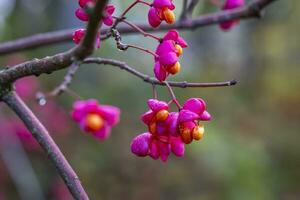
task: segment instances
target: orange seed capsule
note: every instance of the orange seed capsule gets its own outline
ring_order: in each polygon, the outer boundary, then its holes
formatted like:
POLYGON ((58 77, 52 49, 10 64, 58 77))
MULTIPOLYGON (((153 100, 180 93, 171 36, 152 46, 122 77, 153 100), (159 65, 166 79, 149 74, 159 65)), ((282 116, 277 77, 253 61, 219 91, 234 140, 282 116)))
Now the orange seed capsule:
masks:
POLYGON ((88 114, 86 117, 86 124, 87 128, 91 130, 92 131, 96 131, 102 128, 104 124, 104 122, 102 118, 102 117, 97 114, 88 114))
POLYGON ((167 71, 173 75, 178 73, 181 69, 181 66, 179 62, 176 62, 173 66, 168 69, 167 71))
POLYGON ((175 21, 175 16, 174 12, 169 9, 167 7, 163 9, 163 17, 168 24, 173 24, 175 21))
POLYGON ((177 52, 177 56, 181 56, 183 53, 183 49, 180 45, 177 44, 176 43, 175 48, 177 52))
POLYGON ((190 144, 191 143, 193 139, 191 135, 191 131, 188 129, 186 128, 182 130, 181 133, 181 137, 184 143, 186 144, 190 144))
POLYGON ((151 122, 149 126, 149 131, 150 133, 155 134, 156 132, 156 122, 151 122))
POLYGON ((164 121, 168 118, 169 114, 170 113, 166 110, 160 110, 156 115, 156 120, 160 122, 164 121))
POLYGON ((203 125, 199 125, 195 127, 194 128, 192 133, 193 139, 197 140, 201 140, 203 138, 204 134, 204 127, 203 125))

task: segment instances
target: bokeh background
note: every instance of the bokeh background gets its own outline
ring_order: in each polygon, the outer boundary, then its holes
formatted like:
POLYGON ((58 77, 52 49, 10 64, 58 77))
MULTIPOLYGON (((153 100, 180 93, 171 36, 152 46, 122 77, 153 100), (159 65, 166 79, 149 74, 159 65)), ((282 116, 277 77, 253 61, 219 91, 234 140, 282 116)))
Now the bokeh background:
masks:
MULTIPOLYGON (((151 85, 145 83, 130 74, 115 68, 106 66, 88 65, 81 67, 70 88, 84 98, 97 98, 101 103, 119 106, 122 110, 121 121, 107 141, 101 142, 82 132, 69 116, 74 98, 66 94, 49 101, 46 106, 39 106, 34 100, 35 92, 40 91, 46 92, 52 89, 62 81, 65 71, 30 78, 19 83, 25 100, 50 130, 52 135, 81 179, 91 199, 171 199, 200 200, 228 199, 259 200, 279 199, 292 200, 300 199, 300 66, 300 39, 299 34, 300 0, 280 0, 267 8, 264 16, 260 21, 255 19, 243 21, 229 32, 223 32, 216 26, 200 28, 194 31, 180 31, 190 45, 181 59, 182 72, 170 80, 208 82, 229 80, 234 78, 239 81, 237 86, 230 87, 203 89, 175 89, 176 95, 181 102, 190 97, 201 97, 207 101, 209 111, 215 119, 206 124, 206 132, 204 140, 187 146, 185 158, 177 158, 172 155, 167 164, 147 158, 136 158, 130 151, 130 142, 134 136, 147 130, 138 117, 146 110, 146 100, 152 97, 151 85)), ((66 189, 54 168, 39 148, 26 134, 21 122, 1 103, 0 128, 0 199, 19 199, 33 195, 38 199, 71 199, 66 189)), ((37 33, 84 26, 73 14, 78 5, 76 0, 0 0, 0 38, 2 42, 37 33)), ((153 62, 151 56, 131 49, 125 52, 117 51, 112 38, 102 43, 101 49, 94 55, 125 61, 140 71, 151 74, 153 62)), ((12 65, 29 59, 42 57, 66 50, 75 45, 70 42, 4 56, 0 57, 0 66, 12 65)), ((151 40, 138 35, 123 36, 124 42, 141 45, 153 49, 156 44, 151 40)), ((128 19, 135 22, 146 22, 146 7, 139 6, 128 15, 128 19)), ((201 0, 193 15, 198 15, 218 11, 206 0, 201 0)), ((133 1, 114 0, 118 14, 133 1)), ((165 100, 169 98, 166 88, 159 88, 159 98, 165 100)), ((181 9, 182 0, 177 0, 177 17, 181 9)))

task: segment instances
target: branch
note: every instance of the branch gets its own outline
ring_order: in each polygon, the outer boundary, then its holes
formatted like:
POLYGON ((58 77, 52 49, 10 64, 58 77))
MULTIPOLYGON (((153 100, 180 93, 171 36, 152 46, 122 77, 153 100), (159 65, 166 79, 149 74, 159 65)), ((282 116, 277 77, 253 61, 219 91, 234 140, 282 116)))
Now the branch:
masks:
POLYGON ((74 76, 79 67, 79 63, 78 62, 74 62, 70 67, 67 73, 64 78, 63 82, 47 95, 50 96, 57 96, 64 92, 64 91, 68 89, 68 87, 71 83, 74 76))
POLYGON ((102 13, 107 2, 107 0, 102 1, 97 1, 93 13, 90 17, 85 36, 83 40, 79 45, 68 51, 54 55, 55 56, 48 56, 44 58, 40 59, 34 59, 30 61, 20 64, 0 72, 0 84, 5 84, 13 82, 16 80, 25 76, 35 75, 37 76, 43 73, 51 73, 58 70, 65 68, 69 66, 76 60, 82 60, 88 56, 91 55, 94 50, 94 48, 97 32, 101 23, 102 13))
MULTIPOLYGON (((124 62, 119 61, 111 59, 99 58, 88 58, 84 60, 84 63, 89 64, 98 64, 111 65, 117 67, 130 73, 146 82, 151 84, 154 85, 159 85, 166 86, 166 83, 164 82, 157 81, 156 79, 149 76, 138 71, 130 66, 124 62)), ((237 83, 234 79, 230 81, 223 82, 209 83, 191 83, 184 81, 185 82, 180 82, 168 81, 169 85, 173 87, 185 88, 190 87, 214 87, 231 86, 235 85, 237 83)))
POLYGON ((101 24, 102 14, 105 6, 108 0, 98 0, 90 16, 84 39, 78 46, 68 51, 51 56, 26 62, 8 69, 2 70, 0 73, 0 100, 4 101, 11 109, 15 111, 48 155, 50 159, 54 164, 75 199, 82 199, 86 200, 89 199, 76 174, 63 155, 60 150, 50 136, 48 132, 31 111, 11 88, 11 83, 17 79, 31 74, 34 75, 38 75, 44 73, 50 73, 56 70, 62 69, 70 66, 73 62, 77 62, 92 54, 94 50, 96 37, 101 24))
POLYGON ((2 99, 21 119, 29 130, 33 135, 38 142, 45 151, 52 162, 53 162, 59 173, 64 180, 70 191, 75 199, 81 199, 85 200, 89 199, 82 186, 78 177, 62 153, 59 148, 53 140, 46 129, 32 112, 15 92, 9 92, 2 97, 2 99))
MULTIPOLYGON (((172 25, 162 24, 158 29, 154 29, 147 24, 144 23, 140 24, 136 25, 141 28, 145 31, 152 32, 156 32, 170 29, 174 28, 179 29, 194 29, 215 24, 229 20, 234 19, 244 19, 249 18, 260 17, 260 11, 270 4, 277 0, 252 0, 249 4, 243 7, 226 11, 221 11, 214 13, 201 16, 191 19, 180 20, 176 23, 172 25)), ((39 47, 62 42, 71 41, 74 29, 64 30, 51 32, 47 33, 43 33, 15 40, 16 41, 10 41, 0 44, 0 55, 2 55, 10 53, 39 47)), ((118 29, 120 33, 124 34, 135 33, 138 31, 130 27, 124 26, 120 26, 118 29)), ((101 34, 104 35, 102 38, 107 38, 106 34, 109 30, 109 28, 101 30, 101 34)))

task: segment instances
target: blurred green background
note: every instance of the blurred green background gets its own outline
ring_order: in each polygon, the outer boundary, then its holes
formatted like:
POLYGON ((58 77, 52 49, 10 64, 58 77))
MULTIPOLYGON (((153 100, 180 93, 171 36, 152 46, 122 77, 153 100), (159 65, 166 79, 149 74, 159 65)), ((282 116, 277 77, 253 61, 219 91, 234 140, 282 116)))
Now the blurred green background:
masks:
MULTIPOLYGON (((145 83, 130 74, 109 66, 86 65, 80 68, 72 84, 71 88, 84 98, 97 98, 101 103, 119 106, 122 110, 121 123, 114 128, 110 138, 102 143, 80 131, 77 125, 69 119, 64 122, 72 126, 67 135, 52 134, 81 179, 91 199, 166 199, 205 200, 224 199, 237 200, 300 199, 300 67, 300 39, 299 34, 300 0, 279 0, 267 8, 262 19, 243 21, 226 34, 216 26, 200 28, 194 31, 180 31, 189 44, 181 60, 183 70, 175 77, 170 77, 171 80, 198 82, 210 82, 234 79, 238 80, 238 85, 230 87, 203 89, 175 89, 176 94, 181 103, 190 97, 200 97, 206 100, 209 112, 213 115, 214 120, 206 124, 205 140, 187 146, 185 155, 182 159, 171 156, 167 164, 147 158, 137 158, 130 151, 130 141, 136 135, 147 130, 138 117, 147 110, 146 103, 147 99, 152 97, 151 85, 145 83)), ((82 23, 74 17, 74 12, 77 7, 77 0, 0 0, 0 41, 6 41, 33 34, 66 28, 83 27, 82 23)), ((131 49, 125 52, 117 51, 112 39, 103 42, 100 50, 94 55, 124 61, 145 73, 152 74, 153 62, 151 56, 131 49)), ((46 199, 60 199, 53 192, 53 184, 57 179, 57 173, 43 152, 28 152, 28 156, 46 199)), ((39 58, 66 50, 74 45, 70 42, 58 45, 54 45, 6 56, 0 57, 0 65, 4 66, 10 61, 20 57, 26 59, 39 58)), ((5 182, 0 186, 0 190, 7 199, 20 199, 19 195, 5 165, 1 167, 0 176, 6 176, 5 182)), ((62 71, 38 77, 42 91, 49 91, 61 82, 66 71, 62 71)), ((123 36, 123 41, 154 49, 156 44, 151 40, 138 35, 123 36)), ((130 21, 146 22, 146 7, 139 6, 127 16, 130 21)), ((196 15, 217 11, 207 0, 201 0, 193 15, 196 15)), ((73 98, 65 94, 54 100, 68 113, 71 109, 73 98)), ((118 14, 133 1, 114 0, 118 14)), ((159 88, 159 99, 168 100, 169 96, 166 88, 159 88)), ((176 14, 179 16, 182 4, 180 0, 176 0, 176 14)), ((6 116, 14 114, 6 111, 6 116)), ((71 198, 64 194, 63 199, 71 198)))

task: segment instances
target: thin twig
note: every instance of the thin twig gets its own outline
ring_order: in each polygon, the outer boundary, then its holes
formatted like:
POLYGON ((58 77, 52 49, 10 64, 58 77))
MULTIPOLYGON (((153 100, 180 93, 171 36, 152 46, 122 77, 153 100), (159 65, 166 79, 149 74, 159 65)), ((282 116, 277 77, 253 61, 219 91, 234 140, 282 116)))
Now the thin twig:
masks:
POLYGON ((70 191, 75 199, 85 200, 89 199, 82 186, 78 177, 62 153, 59 148, 53 140, 46 129, 32 112, 15 92, 9 92, 2 97, 2 99, 20 118, 47 154, 50 160, 53 162, 59 173, 64 180, 70 191))
POLYGON ((74 76, 79 67, 80 63, 78 62, 74 62, 69 68, 67 73, 65 77, 64 78, 63 82, 47 95, 48 96, 57 96, 59 95, 68 89, 68 87, 71 83, 74 76))
POLYGON ((166 81, 164 81, 165 84, 168 89, 169 92, 172 98, 172 102, 175 103, 175 104, 179 110, 182 108, 182 107, 178 101, 172 88, 168 82, 166 81))
MULTIPOLYGON (((148 83, 156 85, 160 85, 165 86, 166 84, 155 79, 147 75, 142 73, 131 67, 127 64, 124 62, 119 61, 111 59, 99 58, 88 58, 84 60, 84 63, 91 64, 98 64, 111 65, 117 67, 130 73, 148 83)), ((215 87, 232 86, 236 84, 237 83, 234 79, 230 81, 223 82, 205 83, 190 83, 185 81, 183 82, 178 82, 168 81, 168 84, 173 87, 185 88, 190 87, 196 87, 194 88, 203 87, 215 87)))
POLYGON ((108 0, 104 0, 100 1, 97 1, 91 15, 90 16, 85 36, 80 44, 71 50, 48 57, 37 59, 20 64, 0 72, 0 100, 4 101, 10 108, 16 112, 48 155, 50 159, 54 164, 75 199, 82 199, 86 200, 89 199, 76 174, 63 155, 60 150, 52 139, 43 125, 39 121, 31 111, 18 96, 16 93, 11 91, 10 85, 17 79, 26 76, 27 73, 37 75, 44 73, 50 73, 54 70, 59 70, 71 65, 74 61, 78 61, 82 60, 93 53, 96 39, 101 22, 103 10, 108 0))
MULTIPOLYGON (((252 0, 249 4, 243 7, 226 11, 220 11, 216 13, 209 14, 197 17, 193 19, 179 20, 176 24, 170 25, 162 24, 158 29, 154 29, 146 23, 135 24, 145 31, 150 32, 157 32, 174 28, 179 29, 185 29, 192 30, 196 28, 207 26, 220 23, 227 20, 238 19, 255 18, 260 17, 260 11, 270 4, 277 0, 252 0)), ((5 42, 0 45, 0 55, 2 55, 14 52, 35 48, 52 44, 55 44, 72 40, 72 35, 75 29, 69 29, 67 30, 54 31, 47 33, 43 33, 26 37, 11 41, 5 42)), ((137 33, 137 30, 130 27, 124 26, 119 26, 118 29, 120 33, 124 34, 137 33)), ((110 32, 110 28, 106 28, 101 30, 102 39, 106 39, 111 36, 106 34, 110 32)), ((193 9, 190 4, 189 10, 193 9)), ((194 3, 199 0, 193 0, 194 3)))

